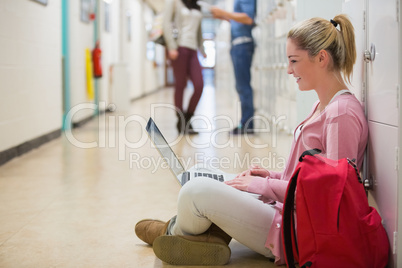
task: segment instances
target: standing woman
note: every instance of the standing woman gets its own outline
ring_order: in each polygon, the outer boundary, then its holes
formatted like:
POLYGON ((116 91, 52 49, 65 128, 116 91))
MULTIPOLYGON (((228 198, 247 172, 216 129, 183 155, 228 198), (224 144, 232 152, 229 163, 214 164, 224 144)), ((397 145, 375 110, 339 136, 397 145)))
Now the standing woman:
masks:
MULTIPOLYGON (((300 91, 315 90, 319 99, 314 105, 308 117, 298 125, 295 131, 289 156, 285 168, 282 172, 273 172, 256 166, 252 166, 232 180, 222 183, 209 178, 198 177, 186 183, 179 192, 177 215, 167 222, 152 220, 144 220, 137 223, 135 230, 138 237, 152 246, 156 256, 169 264, 192 265, 222 265, 229 261, 231 252, 228 244, 232 238, 262 255, 274 260, 276 264, 285 264, 281 235, 282 223, 282 209, 288 183, 299 161, 299 157, 304 151, 315 148, 321 150, 322 156, 335 160, 345 158, 356 159, 358 168, 361 168, 368 137, 368 126, 361 104, 347 88, 347 83, 350 79, 356 58, 354 28, 347 16, 339 14, 331 20, 313 18, 299 23, 290 30, 287 36, 288 73, 295 78, 300 91), (260 200, 246 193, 247 192, 260 195, 260 200)), ((344 267, 351 267, 346 262, 344 267)))
POLYGON ((166 0, 165 9, 164 26, 164 36, 168 51, 168 56, 171 60, 174 74, 175 84, 174 102, 176 107, 176 111, 178 119, 177 124, 177 129, 179 133, 197 134, 194 130, 190 122, 202 94, 204 83, 203 85, 202 69, 198 59, 197 50, 198 48, 205 58, 206 56, 203 46, 203 41, 201 27, 202 14, 196 0, 166 0), (183 99, 184 91, 186 87, 188 78, 192 81, 194 88, 193 96, 192 94, 186 113, 183 108, 183 99), (177 28, 178 32, 177 40, 172 34, 173 25, 177 28))

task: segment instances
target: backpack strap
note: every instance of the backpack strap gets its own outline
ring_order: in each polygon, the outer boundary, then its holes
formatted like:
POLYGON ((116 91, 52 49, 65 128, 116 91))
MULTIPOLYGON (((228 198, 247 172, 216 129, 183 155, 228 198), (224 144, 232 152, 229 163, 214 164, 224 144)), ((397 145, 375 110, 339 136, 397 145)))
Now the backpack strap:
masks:
POLYGON ((297 170, 292 177, 290 181, 288 186, 284 204, 282 225, 283 227, 283 241, 287 266, 290 268, 295 268, 294 259, 294 255, 293 251, 295 250, 297 255, 298 253, 295 225, 294 212, 295 191, 297 183, 297 178, 300 170, 297 170))
MULTIPOLYGON (((296 234, 294 213, 295 211, 295 193, 299 171, 297 167, 293 175, 289 182, 288 187, 286 193, 284 204, 282 224, 283 230, 283 242, 287 266, 290 268, 295 268, 295 254, 298 259, 298 250, 296 234)), ((302 162, 305 156, 308 155, 312 156, 323 152, 319 149, 311 149, 303 152, 299 159, 299 162, 302 162)), ((309 267, 311 263, 307 263, 302 267, 309 267)))
POLYGON ((316 154, 320 154, 322 152, 321 150, 316 148, 316 149, 307 150, 303 152, 299 159, 299 162, 302 162, 304 157, 307 155, 308 155, 312 156, 316 154))

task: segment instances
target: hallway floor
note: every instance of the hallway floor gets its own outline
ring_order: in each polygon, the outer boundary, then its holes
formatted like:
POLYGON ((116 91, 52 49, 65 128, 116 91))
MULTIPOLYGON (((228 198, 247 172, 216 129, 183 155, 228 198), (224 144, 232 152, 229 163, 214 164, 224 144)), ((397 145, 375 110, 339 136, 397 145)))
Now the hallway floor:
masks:
MULTIPOLYGON (((135 223, 144 218, 155 218, 167 220, 175 214, 177 197, 180 187, 151 144, 144 130, 146 120, 152 115, 176 153, 188 167, 196 163, 206 161, 228 172, 237 173, 245 169, 252 163, 259 163, 267 168, 277 170, 283 168, 289 149, 291 136, 280 132, 272 133, 272 128, 265 127, 265 132, 245 137, 229 136, 227 131, 237 115, 235 93, 217 89, 207 85, 196 113, 206 117, 193 123, 196 127, 207 129, 204 133, 192 136, 177 137, 175 113, 167 103, 172 103, 174 91, 170 88, 164 89, 133 102, 129 111, 104 114, 80 127, 64 133, 61 137, 7 163, 0 167, 0 267, 171 267, 155 257, 151 248, 138 239, 134 233, 135 223), (218 120, 213 120, 218 115, 222 117, 218 120)), ((234 241, 230 245, 233 254, 228 267, 275 267, 268 259, 234 241)))

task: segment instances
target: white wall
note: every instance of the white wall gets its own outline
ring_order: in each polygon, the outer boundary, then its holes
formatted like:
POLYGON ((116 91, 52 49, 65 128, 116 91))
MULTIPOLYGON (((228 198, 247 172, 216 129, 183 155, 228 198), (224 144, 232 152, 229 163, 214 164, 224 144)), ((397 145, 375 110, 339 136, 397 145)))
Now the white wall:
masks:
POLYGON ((103 78, 98 79, 99 101, 104 102, 107 104, 114 103, 115 98, 112 86, 113 84, 113 70, 110 69, 119 61, 120 49, 119 41, 120 31, 119 27, 120 25, 120 0, 109 1, 109 31, 106 30, 105 25, 106 18, 105 17, 105 6, 107 2, 103 0, 98 0, 98 10, 97 15, 99 20, 98 23, 98 37, 100 41, 100 47, 102 51, 101 60, 102 58, 102 64, 103 78))
POLYGON ((144 55, 145 55, 143 64, 144 72, 144 92, 145 94, 163 86, 165 82, 165 47, 160 45, 155 44, 152 42, 147 42, 148 38, 148 34, 152 27, 152 22, 155 15, 151 8, 147 4, 143 6, 142 18, 143 24, 142 29, 142 37, 146 46, 145 48, 144 55), (148 58, 147 53, 148 53, 147 48, 148 44, 152 49, 148 52, 154 52, 153 57, 148 58))
POLYGON ((120 60, 126 64, 129 74, 129 81, 128 85, 130 89, 129 92, 129 98, 135 98, 141 96, 143 93, 143 70, 142 66, 144 53, 144 43, 142 31, 143 26, 142 15, 143 3, 138 0, 121 0, 121 7, 120 24, 121 30, 120 34, 121 50, 121 56, 120 60), (131 38, 128 37, 131 33, 131 38))
POLYGON ((98 5, 97 16, 99 21, 98 22, 98 38, 100 41, 100 47, 102 51, 101 57, 102 69, 102 78, 98 79, 99 101, 103 101, 109 104, 109 100, 110 80, 111 79, 110 72, 110 68, 113 62, 116 62, 118 58, 118 43, 116 46, 113 38, 115 35, 115 33, 118 29, 118 23, 116 23, 119 14, 115 12, 118 11, 118 1, 112 1, 109 5, 109 24, 110 30, 106 32, 105 25, 105 9, 106 1, 101 0, 97 3, 98 5))
POLYGON ((0 109, 0 152, 61 128, 62 110, 61 47, 61 6, 60 1, 50 1, 46 7, 33 1, 19 0, 0 0, 0 98, 1 102, 0 109))

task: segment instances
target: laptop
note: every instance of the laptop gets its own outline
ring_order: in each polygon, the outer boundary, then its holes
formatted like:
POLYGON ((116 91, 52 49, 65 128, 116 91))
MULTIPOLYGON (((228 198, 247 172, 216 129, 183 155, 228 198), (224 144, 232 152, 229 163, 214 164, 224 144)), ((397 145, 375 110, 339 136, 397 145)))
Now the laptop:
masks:
POLYGON ((214 179, 222 182, 228 180, 234 179, 236 176, 236 174, 225 173, 217 169, 210 168, 203 165, 196 165, 187 170, 186 170, 181 162, 167 142, 161 132, 152 118, 149 118, 148 122, 146 126, 146 130, 150 139, 153 143, 177 180, 182 186, 193 178, 200 177, 214 179))

